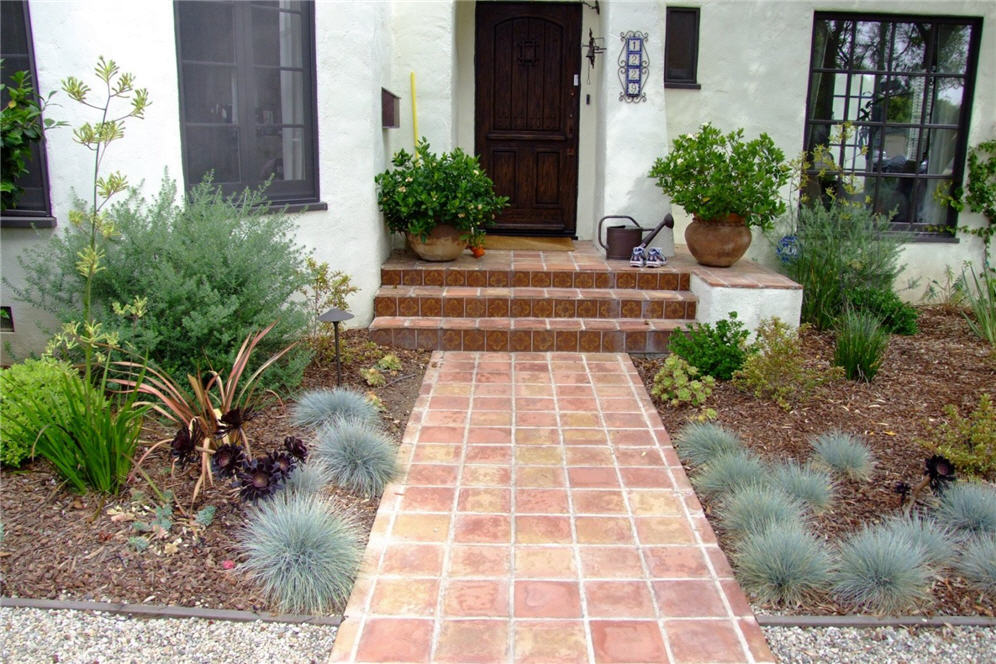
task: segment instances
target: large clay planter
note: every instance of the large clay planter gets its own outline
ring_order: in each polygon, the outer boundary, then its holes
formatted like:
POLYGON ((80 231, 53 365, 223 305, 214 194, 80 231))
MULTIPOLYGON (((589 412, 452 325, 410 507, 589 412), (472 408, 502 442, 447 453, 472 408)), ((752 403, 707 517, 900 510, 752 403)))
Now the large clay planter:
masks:
POLYGON ((693 222, 685 229, 685 241, 690 252, 700 265, 716 267, 729 267, 742 257, 751 243, 752 235, 742 216, 731 214, 723 218, 708 220, 703 220, 694 215, 693 222))
POLYGON ((461 230, 447 224, 440 224, 435 227, 424 241, 416 235, 407 234, 409 244, 418 256, 426 261, 441 262, 455 260, 466 249, 467 243, 466 238, 461 239, 461 230))

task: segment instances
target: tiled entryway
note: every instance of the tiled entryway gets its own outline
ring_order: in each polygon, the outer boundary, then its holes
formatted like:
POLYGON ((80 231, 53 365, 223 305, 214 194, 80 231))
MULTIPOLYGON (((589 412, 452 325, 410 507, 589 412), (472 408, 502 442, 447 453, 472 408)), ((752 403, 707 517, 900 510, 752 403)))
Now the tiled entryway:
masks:
POLYGON ((380 505, 361 573, 345 613, 332 657, 333 662, 763 662, 774 660, 680 465, 661 422, 627 354, 435 352, 401 446, 402 479, 388 488, 380 505))

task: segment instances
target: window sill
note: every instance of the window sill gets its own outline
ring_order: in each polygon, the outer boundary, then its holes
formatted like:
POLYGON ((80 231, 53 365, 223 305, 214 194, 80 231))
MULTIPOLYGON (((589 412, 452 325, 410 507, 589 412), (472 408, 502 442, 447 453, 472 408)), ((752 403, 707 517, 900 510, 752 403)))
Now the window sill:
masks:
POLYGON ((664 81, 664 85, 665 89, 682 89, 697 90, 701 89, 701 85, 695 82, 664 81))
POLYGON ((324 211, 328 210, 328 203, 321 201, 314 202, 305 202, 291 203, 293 202, 282 203, 276 202, 268 204, 262 211, 269 214, 288 213, 296 213, 316 211, 324 211))
POLYGON ((0 228, 6 229, 11 228, 29 229, 33 228, 38 229, 48 229, 57 227, 57 221, 55 217, 49 216, 26 216, 15 215, 10 216, 2 215, 0 218, 0 228))

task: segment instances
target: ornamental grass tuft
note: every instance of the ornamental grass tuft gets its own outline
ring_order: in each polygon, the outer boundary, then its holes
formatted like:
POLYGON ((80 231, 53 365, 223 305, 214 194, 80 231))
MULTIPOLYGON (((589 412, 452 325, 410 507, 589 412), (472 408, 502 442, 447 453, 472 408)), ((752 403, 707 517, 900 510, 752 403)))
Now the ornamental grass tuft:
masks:
POLYGON ((270 500, 261 502, 249 514, 248 523, 239 536, 240 545, 247 557, 244 568, 252 579, 258 583, 266 596, 284 612, 305 613, 318 613, 342 608, 349 597, 363 549, 360 531, 356 524, 333 514, 329 503, 317 497, 284 491, 270 500))
POLYGON ((728 532, 739 537, 757 534, 773 528, 780 528, 798 526, 804 519, 803 507, 799 502, 780 489, 765 485, 749 484, 732 490, 722 500, 718 512, 722 527, 728 532))
POLYGON ((803 466, 791 460, 784 463, 777 464, 772 475, 772 484, 799 501, 814 514, 823 512, 831 505, 834 495, 834 486, 833 481, 829 473, 822 469, 810 466, 803 466))
POLYGON ((851 434, 839 431, 834 431, 820 435, 814 439, 811 444, 817 456, 816 462, 824 465, 834 472, 853 480, 862 481, 868 479, 874 464, 873 456, 865 443, 859 438, 851 434))
POLYGON ((767 470, 761 460, 755 455, 745 450, 738 450, 734 452, 726 452, 718 454, 702 467, 692 478, 692 482, 696 489, 704 495, 710 497, 718 497, 744 486, 763 482, 766 477, 767 470))
POLYGON ((890 517, 883 522, 882 527, 887 530, 899 536, 909 539, 922 553, 925 563, 932 567, 944 567, 950 563, 954 554, 953 541, 957 539, 954 530, 918 513, 914 513, 908 516, 902 515, 890 517))
POLYGON ((917 602, 927 598, 930 578, 930 573, 921 550, 905 535, 888 528, 878 527, 864 528, 841 545, 833 578, 834 592, 841 603, 861 610, 868 610, 878 614, 894 614, 914 608, 917 602))
POLYGON ((830 577, 830 557, 824 545, 811 534, 797 526, 779 526, 748 535, 741 543, 733 555, 737 579, 747 593, 762 603, 797 604, 825 587, 830 577))
POLYGON ((871 382, 879 369, 889 342, 889 334, 872 312, 856 311, 847 309, 841 316, 837 326, 834 360, 834 365, 842 367, 848 379, 871 382))
POLYGON ((955 567, 960 574, 974 586, 984 593, 996 596, 996 534, 988 533, 978 535, 969 539, 964 546, 955 567))
POLYGON ((283 487, 287 492, 309 495, 318 494, 332 483, 332 474, 324 463, 316 459, 309 462, 296 465, 286 480, 283 487))
POLYGON ((349 491, 363 496, 374 497, 381 495, 388 482, 397 475, 396 449, 377 425, 361 420, 347 419, 333 421, 318 433, 314 454, 315 459, 329 469, 333 483, 349 491))
POLYGON ((984 484, 961 482, 949 487, 945 490, 940 499, 940 503, 936 511, 936 516, 939 521, 959 531, 970 533, 996 533, 996 489, 984 484))
POLYGON ((345 388, 311 390, 302 394, 292 411, 292 420, 295 425, 316 430, 336 419, 357 419, 372 422, 378 421, 378 416, 375 409, 362 394, 345 388))
POLYGON ((702 465, 707 463, 716 456, 723 453, 734 453, 743 449, 739 436, 735 433, 717 424, 709 422, 695 422, 687 425, 680 430, 676 437, 677 449, 683 459, 693 465, 702 465))

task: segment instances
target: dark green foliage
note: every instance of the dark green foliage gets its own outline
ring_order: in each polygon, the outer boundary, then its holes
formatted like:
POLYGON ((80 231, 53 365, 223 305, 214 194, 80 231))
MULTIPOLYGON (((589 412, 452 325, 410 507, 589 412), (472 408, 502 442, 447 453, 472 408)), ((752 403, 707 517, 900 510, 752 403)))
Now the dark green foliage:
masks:
POLYGON ((711 376, 720 380, 730 380, 734 372, 742 367, 749 351, 747 341, 749 332, 741 321, 737 320, 737 312, 729 312, 729 319, 718 320, 714 325, 707 323, 697 324, 686 330, 677 330, 673 333, 669 346, 669 350, 697 368, 702 375, 711 376))
MULTIPOLYGON (((176 185, 166 178, 156 199, 147 203, 135 195, 112 209, 118 235, 104 241, 103 269, 93 274, 93 316, 106 330, 117 333, 123 346, 147 357, 181 384, 198 369, 230 367, 243 339, 277 320, 276 326, 261 343, 255 358, 258 363, 302 336, 308 324, 302 304, 290 302, 290 297, 309 281, 302 249, 292 239, 293 225, 284 214, 266 214, 261 192, 247 192, 239 198, 225 199, 209 180, 195 187, 182 207, 175 204, 176 185), (145 315, 116 315, 114 309, 135 302, 135 298, 147 298, 145 315)), ((18 297, 67 321, 78 319, 84 282, 76 270, 77 252, 89 244, 88 234, 71 227, 20 257, 29 285, 18 297)), ((298 383, 309 352, 299 345, 263 378, 269 385, 298 383)))
POLYGON ((42 139, 44 129, 65 124, 42 118, 42 114, 53 93, 41 99, 35 94, 29 71, 17 71, 10 74, 10 85, 0 83, 0 89, 7 99, 6 104, 0 111, 0 177, 0 210, 14 208, 23 189, 16 184, 16 180, 27 173, 32 146, 42 139))
MULTIPOLYGON (((17 467, 29 457, 39 433, 50 423, 62 421, 68 410, 67 393, 59 387, 63 376, 74 382, 82 382, 78 374, 68 363, 48 359, 36 360, 30 359, 0 372, 0 461, 4 466, 17 467)), ((94 406, 102 407, 104 400, 98 393, 92 393, 94 406)))
POLYGON ((908 303, 902 301, 894 291, 869 288, 859 288, 848 294, 848 301, 852 309, 872 314, 878 319, 885 330, 892 334, 913 335, 918 332, 917 320, 918 313, 915 307, 908 303))
POLYGON ((849 294, 860 288, 891 292, 895 279, 903 267, 898 263, 904 237, 890 231, 888 219, 875 215, 864 207, 835 202, 829 208, 819 205, 801 208, 796 236, 797 256, 780 266, 784 273, 804 287, 801 320, 820 329, 830 329, 846 305, 849 294))
POLYGON ((838 324, 834 357, 834 364, 843 368, 847 379, 870 382, 878 372, 889 341, 889 334, 879 323, 876 317, 871 313, 848 310, 843 313, 838 324))
POLYGON ((830 559, 824 545, 801 527, 783 525, 749 535, 737 548, 733 555, 737 579, 750 595, 765 603, 772 602, 790 604, 797 604, 813 593, 823 588, 829 579, 830 559))

